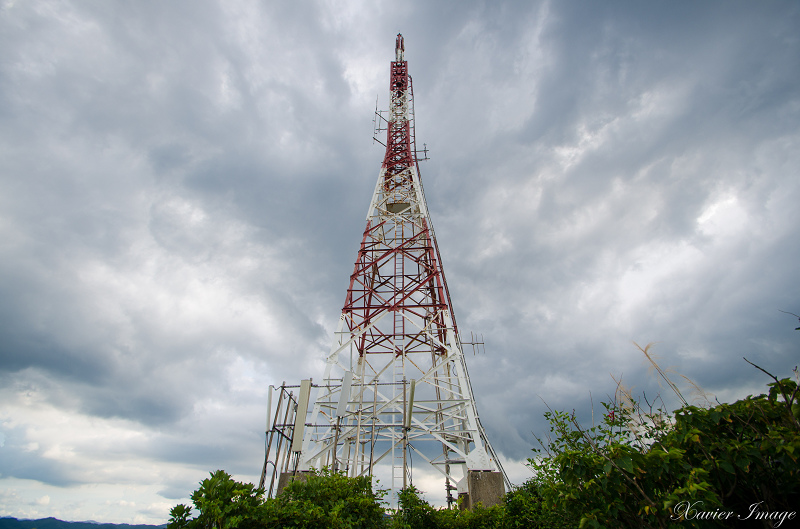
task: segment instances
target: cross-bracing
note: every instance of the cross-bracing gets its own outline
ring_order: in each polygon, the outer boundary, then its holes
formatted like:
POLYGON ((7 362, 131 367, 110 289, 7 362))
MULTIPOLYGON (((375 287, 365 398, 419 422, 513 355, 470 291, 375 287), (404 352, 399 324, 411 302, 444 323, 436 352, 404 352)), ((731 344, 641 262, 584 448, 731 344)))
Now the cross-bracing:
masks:
POLYGON ((403 37, 398 34, 390 78, 391 103, 386 122, 387 139, 385 155, 367 215, 366 226, 321 384, 302 387, 297 402, 300 408, 313 401, 309 418, 301 408, 293 424, 285 422, 281 436, 294 438, 284 446, 285 457, 273 474, 273 481, 281 466, 292 473, 328 467, 352 476, 380 474, 380 469, 389 467, 393 504, 398 491, 412 484, 414 462, 423 462, 443 476, 448 504, 454 500, 451 491, 469 494, 468 472, 500 472, 507 488, 510 484, 479 420, 438 249, 419 176, 414 137, 413 90, 404 55, 403 37))

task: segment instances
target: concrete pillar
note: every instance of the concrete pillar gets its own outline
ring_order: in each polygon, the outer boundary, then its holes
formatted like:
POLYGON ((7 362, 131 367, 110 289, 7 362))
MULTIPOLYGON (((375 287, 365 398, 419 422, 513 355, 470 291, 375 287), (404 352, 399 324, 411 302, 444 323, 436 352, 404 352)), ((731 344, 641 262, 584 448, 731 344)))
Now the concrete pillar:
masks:
POLYGON ((458 493, 459 509, 462 511, 470 508, 469 503, 469 494, 467 493, 458 493))
POLYGON ((293 481, 298 481, 307 482, 308 476, 311 473, 307 471, 298 471, 293 473, 291 472, 282 472, 279 477, 277 489, 276 494, 276 498, 288 484, 293 481))
POLYGON ((505 493, 504 482, 502 473, 490 471, 474 471, 470 470, 467 474, 467 478, 468 494, 459 494, 459 498, 463 498, 462 507, 468 509, 472 509, 477 503, 481 503, 485 507, 489 507, 498 504, 501 500, 505 493))

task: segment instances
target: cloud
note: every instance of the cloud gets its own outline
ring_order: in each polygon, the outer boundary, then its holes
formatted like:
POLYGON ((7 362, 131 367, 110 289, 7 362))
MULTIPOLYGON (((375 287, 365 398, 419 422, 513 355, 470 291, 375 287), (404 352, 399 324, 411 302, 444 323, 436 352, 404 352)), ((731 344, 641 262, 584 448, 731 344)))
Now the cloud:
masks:
POLYGON ((590 408, 615 390, 611 374, 650 396, 661 390, 632 342, 653 343, 661 361, 725 401, 763 390, 766 380, 740 359, 743 355, 779 375, 796 364, 796 322, 779 310, 795 312, 799 186, 798 7, 787 4, 754 7, 746 3, 669 6, 538 2, 390 4, 309 2, 287 5, 240 2, 77 4, 41 0, 4 4, 0 25, 0 373, 2 385, 0 476, 8 488, 0 500, 2 514, 157 523, 211 471, 220 467, 255 481, 262 462, 266 387, 322 374, 322 360, 342 304, 382 153, 370 140, 372 109, 386 106, 386 76, 396 33, 403 32, 415 91, 416 140, 429 146, 431 159, 420 166, 460 330, 483 335, 487 351, 467 357, 479 411, 493 444, 521 480, 546 408, 573 409, 590 422, 590 408))

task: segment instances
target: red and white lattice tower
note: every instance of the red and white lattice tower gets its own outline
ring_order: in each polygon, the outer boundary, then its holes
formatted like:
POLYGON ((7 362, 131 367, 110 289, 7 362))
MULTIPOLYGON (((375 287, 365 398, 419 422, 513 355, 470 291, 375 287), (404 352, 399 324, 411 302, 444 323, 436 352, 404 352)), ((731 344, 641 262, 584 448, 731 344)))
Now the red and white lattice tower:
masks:
POLYGON ((387 138, 385 154, 367 216, 366 224, 341 315, 327 359, 326 369, 307 419, 298 423, 304 434, 293 464, 295 472, 327 466, 352 475, 391 475, 392 498, 401 489, 411 484, 414 469, 429 465, 443 477, 449 504, 453 499, 452 490, 468 495, 468 474, 490 471, 500 480, 500 487, 510 485, 496 454, 491 447, 479 419, 440 258, 419 175, 414 136, 413 91, 404 52, 403 36, 397 35, 395 61, 391 62, 391 106, 386 119, 387 138))

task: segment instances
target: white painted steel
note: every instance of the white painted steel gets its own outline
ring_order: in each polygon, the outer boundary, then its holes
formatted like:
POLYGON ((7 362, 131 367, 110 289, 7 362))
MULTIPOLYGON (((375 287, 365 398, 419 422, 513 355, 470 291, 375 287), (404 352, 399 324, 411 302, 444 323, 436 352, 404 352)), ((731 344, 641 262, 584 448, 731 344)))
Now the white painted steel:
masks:
MULTIPOLYGON (((449 488, 463 488, 468 470, 503 471, 500 461, 488 441, 479 418, 463 352, 447 299, 427 304, 425 289, 414 292, 394 292, 395 299, 407 294, 421 307, 438 306, 422 317, 419 311, 389 308, 402 306, 385 299, 385 307, 362 323, 343 310, 327 356, 324 374, 308 421, 304 411, 298 407, 297 425, 309 423, 302 440, 295 438, 292 447, 303 442, 295 470, 332 466, 352 476, 375 474, 381 465, 391 465, 392 504, 396 501, 396 494, 411 476, 411 462, 415 457, 441 473, 449 488), (359 354, 357 343, 366 333, 391 336, 392 353, 359 354), (413 398, 406 392, 413 378, 413 398), (430 347, 429 355, 420 350, 425 343, 430 347)), ((367 215, 370 241, 388 247, 386 261, 373 263, 376 275, 394 265, 393 284, 404 286, 409 269, 420 266, 419 261, 406 260, 401 247, 409 233, 426 233, 435 249, 435 237, 417 167, 415 162, 393 177, 407 179, 411 185, 389 189, 385 184, 387 169, 381 168, 367 215)), ((410 99, 408 91, 393 92, 389 120, 390 126, 400 127, 408 123, 413 138, 413 116, 409 115, 410 99)), ((437 249, 435 255, 436 275, 418 281, 445 281, 437 249)), ((403 49, 397 47, 397 61, 403 61, 403 49)))

